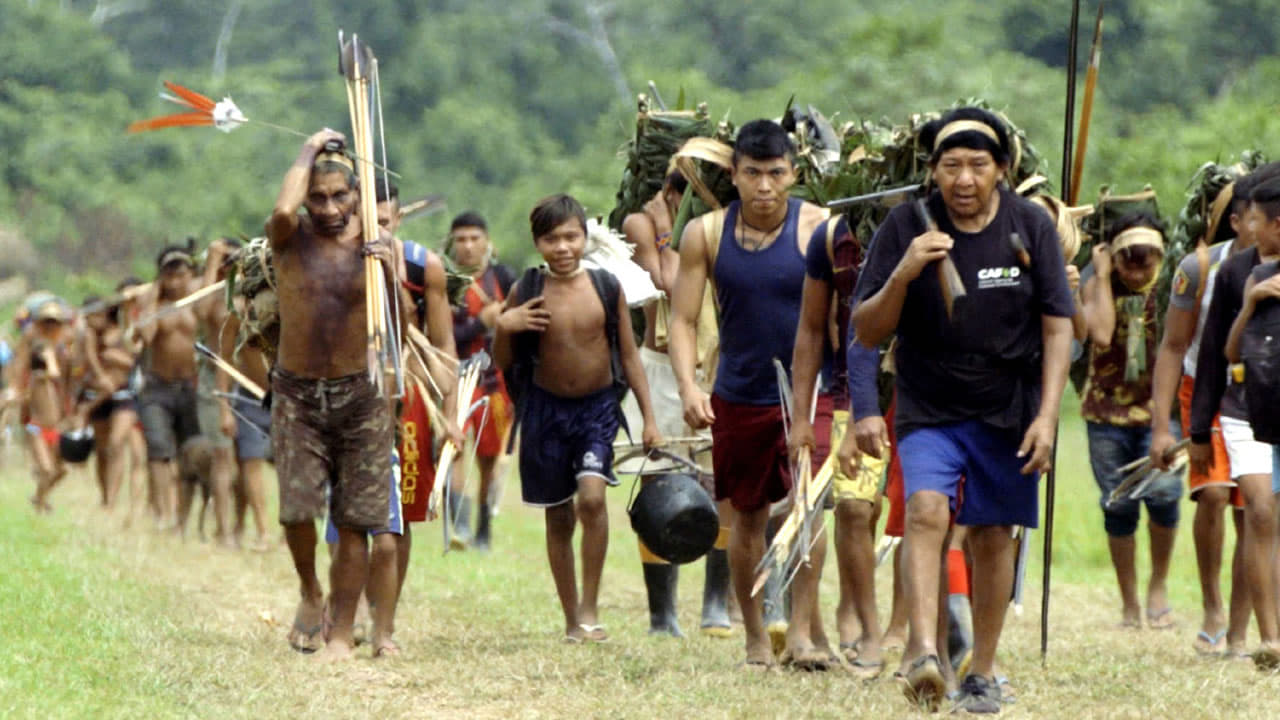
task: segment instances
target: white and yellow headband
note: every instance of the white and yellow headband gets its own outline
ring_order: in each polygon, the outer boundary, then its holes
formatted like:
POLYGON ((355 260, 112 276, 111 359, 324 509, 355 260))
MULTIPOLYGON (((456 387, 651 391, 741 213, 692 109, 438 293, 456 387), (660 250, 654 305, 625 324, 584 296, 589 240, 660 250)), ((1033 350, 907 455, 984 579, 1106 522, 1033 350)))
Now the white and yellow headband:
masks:
POLYGON ((1164 237, 1160 232, 1150 227, 1140 226, 1127 229, 1113 238, 1110 244, 1112 255, 1128 249, 1139 246, 1146 246, 1153 247, 1164 252, 1164 237))

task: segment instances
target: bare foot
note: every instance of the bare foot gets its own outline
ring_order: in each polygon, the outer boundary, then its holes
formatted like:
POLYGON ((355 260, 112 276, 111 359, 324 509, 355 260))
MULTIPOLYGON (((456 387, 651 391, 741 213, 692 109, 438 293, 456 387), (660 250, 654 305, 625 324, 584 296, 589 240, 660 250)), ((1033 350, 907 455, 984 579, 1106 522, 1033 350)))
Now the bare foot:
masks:
POLYGON ((324 664, 349 661, 355 657, 353 646, 339 640, 331 640, 325 644, 322 651, 317 654, 316 661, 324 664))
POLYGON ((1122 609, 1122 619, 1118 626, 1121 629, 1141 629, 1143 625, 1141 617, 1141 610, 1136 607, 1126 607, 1122 609))
POLYGON ((288 637, 289 644, 296 651, 309 654, 318 651, 324 646, 325 638, 325 622, 323 601, 319 600, 309 601, 305 599, 299 602, 293 625, 288 637))
POLYGON ((872 635, 864 634, 856 644, 857 652, 857 658, 868 663, 883 663, 883 655, 880 642, 872 635))
POLYGON ((390 637, 386 637, 373 642, 373 659, 386 658, 393 658, 401 656, 401 650, 395 642, 390 637))
POLYGON ((754 641, 748 640, 746 647, 746 663, 749 665, 760 665, 771 666, 776 663, 771 641, 766 637, 754 641))

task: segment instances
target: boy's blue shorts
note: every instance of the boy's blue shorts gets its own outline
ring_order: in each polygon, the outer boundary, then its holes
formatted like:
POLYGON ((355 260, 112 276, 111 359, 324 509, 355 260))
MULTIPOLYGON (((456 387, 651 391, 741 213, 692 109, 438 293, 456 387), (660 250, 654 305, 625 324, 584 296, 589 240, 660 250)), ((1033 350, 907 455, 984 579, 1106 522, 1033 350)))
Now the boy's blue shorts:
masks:
POLYGON ((571 500, 577 492, 579 480, 585 476, 598 476, 610 485, 617 485, 612 469, 614 444, 620 424, 620 404, 613 387, 607 387, 583 397, 567 398, 557 396, 534 385, 530 387, 522 409, 520 424, 521 434, 519 463, 523 503, 538 507, 555 507, 571 500))

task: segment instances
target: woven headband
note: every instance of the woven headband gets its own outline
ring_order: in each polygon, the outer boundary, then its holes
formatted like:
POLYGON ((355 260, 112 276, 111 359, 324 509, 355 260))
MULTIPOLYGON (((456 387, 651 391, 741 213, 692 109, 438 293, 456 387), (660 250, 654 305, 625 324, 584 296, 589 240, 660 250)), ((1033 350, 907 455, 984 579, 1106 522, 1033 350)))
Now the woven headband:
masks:
POLYGON ((158 263, 158 267, 162 268, 173 262, 181 262, 189 266, 194 267, 195 263, 191 255, 184 251, 178 250, 172 250, 162 255, 158 263))
POLYGON ((350 171, 354 172, 354 162, 342 152, 324 152, 317 155, 313 166, 323 163, 332 163, 340 165, 350 171))
POLYGON ((1127 229, 1115 237, 1110 244, 1113 255, 1123 250, 1138 246, 1150 246, 1164 251, 1164 239, 1162 234, 1155 229, 1142 226, 1127 229))
POLYGON ((956 120, 946 124, 938 133, 934 142, 934 148, 940 147, 945 140, 954 135, 963 132, 972 131, 977 132, 987 137, 1000 146, 999 134, 989 125, 981 121, 964 119, 956 120))

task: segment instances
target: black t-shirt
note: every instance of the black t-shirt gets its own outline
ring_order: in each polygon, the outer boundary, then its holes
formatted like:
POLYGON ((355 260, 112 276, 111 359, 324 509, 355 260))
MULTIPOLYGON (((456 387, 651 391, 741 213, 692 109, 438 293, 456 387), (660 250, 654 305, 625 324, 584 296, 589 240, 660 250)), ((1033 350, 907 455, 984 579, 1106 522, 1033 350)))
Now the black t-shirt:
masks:
MULTIPOLYGON (((995 427, 1021 433, 1039 410, 1043 353, 1042 316, 1071 317, 1076 310, 1067 283, 1057 230, 1044 210, 1001 187, 999 212, 989 225, 978 233, 964 233, 953 227, 938 191, 927 202, 940 230, 956 240, 951 254, 968 294, 955 302, 953 317, 947 318, 936 263, 928 266, 909 286, 896 331, 898 338, 896 356, 898 402, 895 421, 899 437, 916 428, 979 419, 995 427), (1022 265, 1008 238, 1016 231, 1032 259, 1029 268, 1022 265)), ((912 203, 895 207, 875 234, 854 294, 855 303, 870 298, 883 287, 914 239, 926 229, 912 203)))

